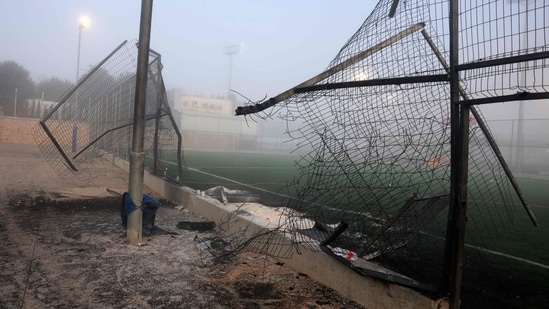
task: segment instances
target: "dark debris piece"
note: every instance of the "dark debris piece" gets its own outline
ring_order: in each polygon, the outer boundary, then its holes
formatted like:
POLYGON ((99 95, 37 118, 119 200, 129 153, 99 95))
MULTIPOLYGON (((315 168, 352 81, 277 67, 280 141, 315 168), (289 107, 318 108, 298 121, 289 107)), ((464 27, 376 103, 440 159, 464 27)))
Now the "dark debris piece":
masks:
POLYGON ((215 227, 215 223, 212 221, 192 222, 194 221, 182 221, 177 224, 177 228, 182 229, 201 232, 213 230, 215 227))

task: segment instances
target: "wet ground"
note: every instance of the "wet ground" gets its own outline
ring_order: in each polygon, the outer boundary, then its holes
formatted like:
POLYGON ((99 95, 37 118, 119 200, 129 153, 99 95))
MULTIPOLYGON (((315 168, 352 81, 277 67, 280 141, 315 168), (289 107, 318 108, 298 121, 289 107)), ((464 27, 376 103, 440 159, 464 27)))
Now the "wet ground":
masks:
POLYGON ((176 228, 180 221, 204 221, 181 207, 161 200, 155 223, 163 229, 178 233, 145 237, 139 246, 127 246, 120 218, 121 197, 114 192, 123 192, 127 186, 127 175, 106 161, 100 161, 91 174, 60 179, 42 158, 36 146, 0 143, 0 308, 362 308, 357 304, 284 265, 284 260, 279 261, 259 254, 243 252, 222 264, 213 264, 213 255, 206 249, 201 249, 197 239, 222 236, 215 231, 199 232, 176 228))

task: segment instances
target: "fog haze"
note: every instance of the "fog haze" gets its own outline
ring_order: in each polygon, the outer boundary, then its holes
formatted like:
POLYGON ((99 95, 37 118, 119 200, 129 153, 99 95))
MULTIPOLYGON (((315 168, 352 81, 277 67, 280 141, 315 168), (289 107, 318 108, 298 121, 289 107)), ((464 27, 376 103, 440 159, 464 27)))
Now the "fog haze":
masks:
MULTIPOLYGON (((233 62, 232 88, 255 100, 260 100, 264 95, 273 96, 324 70, 341 47, 360 26, 374 8, 376 1, 242 1, 154 1, 151 41, 151 48, 162 54, 164 80, 167 88, 181 88, 187 93, 208 95, 227 95, 229 72, 229 56, 224 54, 227 46, 243 43, 240 54, 234 55, 233 62)), ((92 23, 82 31, 81 43, 80 76, 102 59, 124 40, 138 39, 141 1, 117 0, 76 1, 64 0, 47 1, 37 0, 8 0, 0 2, 0 37, 3 41, 0 53, 0 61, 13 60, 29 71, 35 82, 54 76, 74 81, 76 76, 79 18, 85 14, 92 23)))

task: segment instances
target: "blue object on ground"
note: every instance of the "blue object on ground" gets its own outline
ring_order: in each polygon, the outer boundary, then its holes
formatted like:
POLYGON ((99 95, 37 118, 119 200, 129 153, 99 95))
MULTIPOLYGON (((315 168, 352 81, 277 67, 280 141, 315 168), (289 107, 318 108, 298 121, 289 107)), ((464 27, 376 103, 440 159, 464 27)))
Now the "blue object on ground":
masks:
MULTIPOLYGON (((142 202, 142 230, 143 236, 150 236, 155 226, 155 219, 156 213, 159 207, 159 203, 157 199, 149 195, 144 194, 142 202)), ((121 213, 122 225, 127 229, 127 218, 129 214, 137 209, 137 205, 132 202, 129 192, 125 192, 123 195, 123 203, 121 209, 121 213)))

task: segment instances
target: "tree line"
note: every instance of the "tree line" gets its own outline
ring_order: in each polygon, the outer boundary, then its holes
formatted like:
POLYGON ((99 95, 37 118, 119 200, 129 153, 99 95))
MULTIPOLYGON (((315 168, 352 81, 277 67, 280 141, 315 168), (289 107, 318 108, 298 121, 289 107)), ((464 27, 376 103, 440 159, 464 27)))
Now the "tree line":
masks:
POLYGON ((32 79, 28 70, 18 63, 14 61, 7 60, 0 63, 0 115, 8 116, 27 117, 39 117, 43 112, 40 104, 41 100, 48 101, 56 101, 69 89, 73 86, 73 83, 67 80, 63 80, 54 76, 49 79, 35 83, 32 79))

